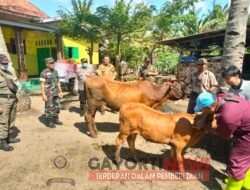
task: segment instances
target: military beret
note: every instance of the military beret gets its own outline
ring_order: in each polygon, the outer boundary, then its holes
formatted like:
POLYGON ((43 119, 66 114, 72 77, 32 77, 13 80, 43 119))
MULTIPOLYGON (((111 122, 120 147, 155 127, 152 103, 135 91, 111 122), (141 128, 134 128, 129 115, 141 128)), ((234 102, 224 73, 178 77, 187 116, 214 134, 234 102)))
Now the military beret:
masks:
POLYGON ((45 59, 45 62, 50 62, 48 63, 54 62, 54 59, 51 57, 49 57, 45 59))

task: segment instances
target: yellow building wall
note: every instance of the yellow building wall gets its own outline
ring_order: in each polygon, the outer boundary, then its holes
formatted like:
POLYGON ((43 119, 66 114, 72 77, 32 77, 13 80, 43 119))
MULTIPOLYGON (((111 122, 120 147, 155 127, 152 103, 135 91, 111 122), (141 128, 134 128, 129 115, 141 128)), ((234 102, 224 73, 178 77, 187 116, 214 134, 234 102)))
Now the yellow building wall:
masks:
MULTIPOLYGON (((56 38, 52 33, 33 30, 23 30, 23 37, 25 41, 26 46, 25 63, 27 71, 29 76, 34 76, 39 75, 39 69, 37 57, 37 48, 56 48, 56 38)), ((89 56, 86 50, 90 46, 90 42, 86 40, 77 40, 67 37, 63 36, 62 40, 63 48, 64 50, 64 47, 74 47, 78 48, 78 55, 79 55, 78 59, 74 59, 75 61, 79 63, 82 58, 87 58, 89 63, 89 56)), ((2 30, 5 41, 6 44, 10 43, 10 38, 15 38, 15 34, 13 29, 9 27, 3 26, 2 25, 2 30)), ((94 65, 99 63, 98 43, 95 43, 94 46, 93 61, 94 65)), ((10 57, 14 68, 18 74, 18 69, 17 54, 14 54, 10 53, 10 57)))
MULTIPOLYGON (((56 48, 56 43, 55 41, 56 39, 54 35, 48 32, 44 32, 32 30, 23 30, 23 38, 25 41, 26 46, 25 63, 27 71, 29 76, 32 75, 39 75, 38 67, 37 52, 37 48, 52 48, 52 47, 56 48), (52 44, 47 43, 49 44, 38 45, 37 41, 44 41, 51 40, 52 44)), ((6 44, 10 43, 10 38, 15 38, 15 34, 13 29, 8 27, 1 27, 5 41, 6 44)), ((17 72, 18 70, 17 54, 14 54, 10 53, 10 56, 13 66, 17 72)))
MULTIPOLYGON (((77 59, 73 59, 77 62, 80 63, 80 60, 83 58, 87 58, 88 60, 88 62, 90 62, 88 53, 87 52, 86 50, 89 46, 90 48, 90 42, 89 42, 86 40, 78 40, 74 39, 64 36, 63 35, 62 41, 63 45, 63 49, 65 47, 77 47, 78 49, 79 58, 77 59)), ((95 43, 94 45, 93 60, 93 64, 99 64, 99 55, 98 51, 99 47, 98 43, 95 43)))

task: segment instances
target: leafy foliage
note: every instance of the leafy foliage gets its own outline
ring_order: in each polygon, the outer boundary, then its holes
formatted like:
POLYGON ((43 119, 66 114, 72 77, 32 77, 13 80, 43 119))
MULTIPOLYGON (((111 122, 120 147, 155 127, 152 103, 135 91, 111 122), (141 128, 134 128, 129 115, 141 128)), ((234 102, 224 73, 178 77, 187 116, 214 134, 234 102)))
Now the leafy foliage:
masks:
POLYGON ((75 38, 79 38, 83 37, 89 39, 92 43, 99 41, 102 45, 102 54, 109 54, 112 58, 116 60, 117 67, 121 59, 127 61, 130 67, 135 68, 143 64, 144 57, 149 56, 153 57, 154 63, 161 70, 165 70, 170 73, 174 72, 179 59, 178 49, 172 50, 166 47, 161 47, 155 43, 156 41, 199 33, 218 29, 225 28, 228 15, 228 6, 222 6, 213 1, 213 8, 206 14, 200 15, 201 10, 196 9, 197 3, 204 1, 202 0, 165 0, 159 13, 154 6, 143 3, 136 3, 132 0, 127 3, 123 0, 116 0, 113 7, 102 6, 97 8, 95 13, 91 12, 91 7, 94 0, 72 0, 73 11, 61 10, 58 12, 62 19, 59 30, 59 34, 67 35, 75 38))

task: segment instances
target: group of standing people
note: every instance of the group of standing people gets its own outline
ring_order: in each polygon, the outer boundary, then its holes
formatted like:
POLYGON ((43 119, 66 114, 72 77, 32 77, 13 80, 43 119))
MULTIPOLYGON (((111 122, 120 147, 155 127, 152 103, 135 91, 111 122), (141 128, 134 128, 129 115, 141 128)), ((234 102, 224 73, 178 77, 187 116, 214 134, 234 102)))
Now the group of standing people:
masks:
POLYGON ((218 92, 218 83, 213 73, 207 70, 207 59, 202 58, 197 61, 197 69, 189 74, 185 81, 185 86, 190 85, 192 90, 191 91, 190 98, 187 110, 188 113, 200 112, 200 111, 216 115, 217 128, 213 129, 208 129, 210 132, 224 139, 228 139, 232 138, 233 144, 231 149, 227 166, 228 179, 226 181, 227 185, 225 190, 233 190, 250 189, 250 111, 250 81, 243 80, 241 77, 241 73, 240 69, 232 65, 222 71, 222 76, 226 82, 230 87, 227 93, 218 92))
MULTIPOLYGON (((230 87, 228 93, 217 93, 218 83, 214 74, 207 70, 208 61, 204 58, 200 58, 197 63, 197 70, 192 71, 187 77, 185 81, 185 86, 191 85, 191 92, 187 112, 192 113, 201 111, 216 114, 216 118, 218 127, 215 129, 210 129, 211 132, 225 139, 233 138, 233 146, 229 158, 229 162, 227 166, 228 177, 226 190, 240 190, 241 188, 250 189, 250 101, 250 81, 246 81, 241 78, 241 70, 234 66, 230 66, 222 71, 222 76, 230 87)), ((0 103, 1 107, 0 112, 0 149, 7 151, 14 150, 10 143, 16 143, 20 141, 12 136, 10 131, 15 126, 15 122, 18 86, 16 83, 14 74, 9 71, 8 67, 9 61, 6 55, 0 53, 0 103)), ((54 62, 53 58, 46 58, 45 61, 47 68, 41 72, 40 78, 42 90, 42 97, 45 104, 45 114, 47 121, 46 126, 53 128, 57 125, 64 125, 59 119, 60 107, 60 100, 63 96, 58 73, 54 68, 54 62)), ((110 80, 116 79, 117 73, 108 56, 104 56, 103 61, 96 70, 88 64, 86 59, 81 60, 81 66, 78 70, 74 89, 75 93, 79 92, 80 108, 84 110, 86 99, 83 83, 89 76, 96 75, 102 76, 110 80)), ((151 58, 147 57, 139 72, 139 79, 144 80, 155 81, 155 76, 159 75, 157 69, 152 65, 151 58)))

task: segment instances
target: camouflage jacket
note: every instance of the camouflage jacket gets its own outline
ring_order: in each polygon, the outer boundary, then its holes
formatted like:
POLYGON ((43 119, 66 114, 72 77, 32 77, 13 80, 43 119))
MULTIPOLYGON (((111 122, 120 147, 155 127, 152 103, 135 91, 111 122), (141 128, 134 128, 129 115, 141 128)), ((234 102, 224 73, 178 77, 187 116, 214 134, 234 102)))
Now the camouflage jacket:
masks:
POLYGON ((41 82, 45 82, 45 94, 50 96, 58 96, 58 90, 59 76, 57 71, 55 70, 52 71, 48 69, 46 69, 42 71, 40 75, 40 80, 41 82))

